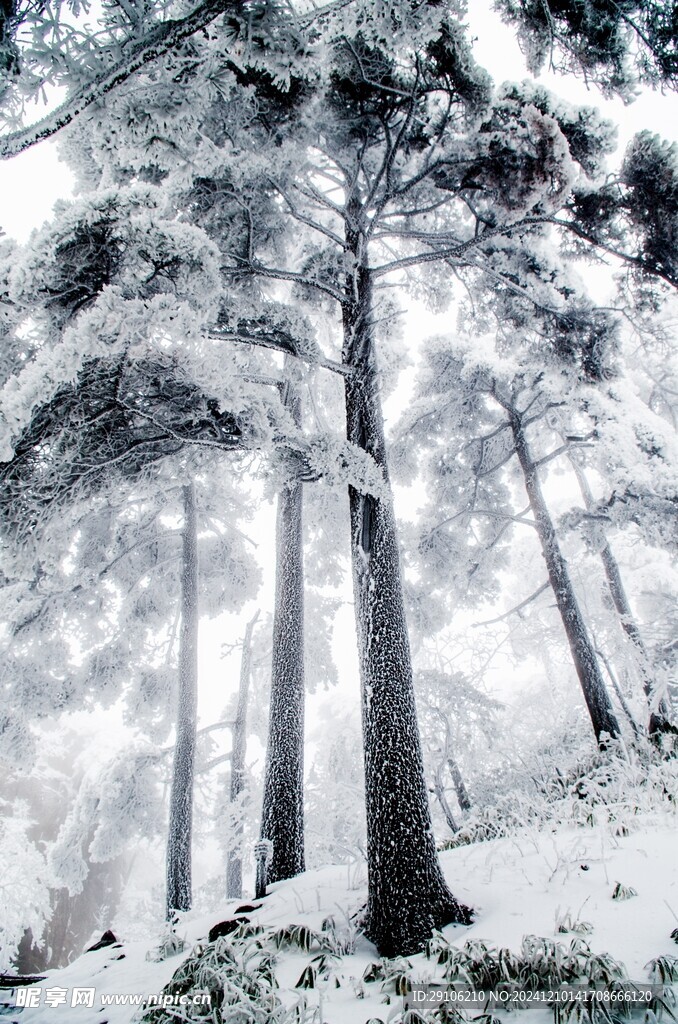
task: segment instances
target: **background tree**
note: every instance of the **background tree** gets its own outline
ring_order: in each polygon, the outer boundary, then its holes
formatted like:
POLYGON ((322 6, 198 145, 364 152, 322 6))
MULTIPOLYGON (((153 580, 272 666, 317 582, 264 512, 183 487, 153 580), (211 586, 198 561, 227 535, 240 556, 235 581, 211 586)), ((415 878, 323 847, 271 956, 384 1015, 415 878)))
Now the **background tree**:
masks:
MULTIPOLYGON (((247 713, 252 666, 252 634, 259 617, 259 609, 247 623, 243 640, 237 701, 232 727, 232 750, 230 760, 230 807, 236 812, 242 809, 246 785, 247 713)), ((235 823, 234 832, 234 848, 229 849, 227 863, 227 898, 232 899, 242 899, 242 854, 239 848, 244 830, 242 818, 238 817, 235 823)))
MULTIPOLYGON (((303 483, 298 478, 279 491, 276 524, 276 584, 273 629, 271 690, 261 837, 272 843, 272 855, 267 880, 274 882, 297 875, 304 870, 304 783, 303 760, 304 733, 304 595, 303 540, 303 483)), ((285 387, 283 401, 297 427, 301 426, 301 399, 290 384, 285 387)))

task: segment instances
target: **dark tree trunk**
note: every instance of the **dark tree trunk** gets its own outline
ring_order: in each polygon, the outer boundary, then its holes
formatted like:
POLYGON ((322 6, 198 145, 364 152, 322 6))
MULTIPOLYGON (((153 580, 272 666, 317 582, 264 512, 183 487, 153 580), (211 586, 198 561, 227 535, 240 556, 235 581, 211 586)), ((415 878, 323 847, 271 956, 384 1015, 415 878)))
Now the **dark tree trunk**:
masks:
MULTIPOLYGON (((233 807, 240 801, 245 784, 246 733, 247 711, 251 670, 251 644, 253 630, 259 616, 258 610, 247 624, 243 641, 237 707, 232 729, 231 775, 230 786, 230 802, 233 807)), ((234 842, 237 848, 229 850, 227 865, 227 898, 232 899, 242 899, 242 862, 240 848, 243 830, 241 809, 237 809, 240 815, 235 830, 234 842)))
MULTIPOLYGON (((393 504, 390 494, 376 498, 349 488, 354 597, 362 694, 367 831, 368 901, 364 922, 366 933, 384 956, 407 955, 421 949, 433 930, 453 921, 470 923, 471 912, 457 901, 447 887, 439 865, 433 835, 416 714, 408 634, 406 625, 393 504)), ((343 362, 353 371, 346 381, 347 440, 370 453, 382 470, 388 487, 387 462, 373 336, 372 288, 369 270, 362 269, 349 279, 343 314, 344 336, 343 362)), ((357 240, 347 232, 348 245, 357 256, 357 240)))
POLYGON ((170 814, 167 849, 167 889, 166 912, 169 921, 175 911, 190 910, 192 898, 191 857, 193 802, 193 789, 197 709, 198 615, 198 575, 197 514, 194 483, 183 485, 184 516, 181 597, 181 624, 179 662, 179 687, 177 717, 177 729, 170 798, 170 814))
POLYGON ((470 797, 457 762, 452 755, 448 760, 448 765, 452 779, 460 809, 464 812, 470 811, 472 805, 470 797))
MULTIPOLYGON (((641 633, 633 615, 621 576, 619 566, 609 544, 606 540, 600 554, 612 600, 618 615, 621 626, 631 643, 636 654, 634 661, 638 669, 645 695, 650 709, 648 727, 648 731, 651 736, 663 732, 672 731, 669 708, 666 701, 662 699, 654 707, 654 687, 651 668, 652 662, 641 633)), ((595 503, 583 469, 571 458, 572 464, 587 510, 595 503)))
POLYGON ((532 460, 520 413, 514 406, 506 406, 518 458, 522 469, 525 487, 534 519, 549 577, 568 641, 576 670, 598 742, 604 742, 603 734, 615 738, 620 736, 620 728, 612 707, 602 674, 576 596, 566 563, 561 551, 554 526, 541 489, 536 466, 532 460))
MULTIPOLYGON (((304 871, 303 746, 304 736, 304 611, 303 528, 303 484, 297 481, 283 489, 278 498, 276 533, 276 584, 273 635, 272 675, 261 837, 273 843, 272 857, 268 871, 268 882, 274 882, 295 876, 304 871)), ((288 385, 284 400, 298 426, 301 421, 301 406, 299 398, 288 385)))

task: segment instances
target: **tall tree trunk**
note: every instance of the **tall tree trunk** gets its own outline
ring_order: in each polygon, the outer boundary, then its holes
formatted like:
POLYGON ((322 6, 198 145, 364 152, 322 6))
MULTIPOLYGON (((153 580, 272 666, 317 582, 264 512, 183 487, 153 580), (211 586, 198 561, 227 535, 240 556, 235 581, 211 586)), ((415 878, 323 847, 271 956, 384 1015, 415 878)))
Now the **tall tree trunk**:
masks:
MULTIPOLYGON (((368 901, 364 922, 366 933, 384 956, 407 955, 420 949, 433 930, 453 921, 469 923, 472 913, 449 892, 439 865, 432 829, 416 713, 393 503, 390 493, 378 498, 349 489, 354 598, 362 694, 367 831, 368 901)), ((388 487, 388 472, 375 353, 371 276, 365 267, 349 278, 343 313, 344 338, 343 361, 353 371, 346 381, 347 439, 369 453, 381 468, 388 487)), ((348 248, 358 257, 358 238, 347 228, 348 248)))
POLYGON ((242 808, 236 808, 244 789, 245 780, 246 734, 247 710, 251 669, 251 644, 253 630, 259 616, 259 609, 247 624, 243 641, 238 696, 235 717, 232 728, 231 775, 230 786, 230 803, 240 814, 234 832, 235 848, 229 851, 227 865, 227 898, 232 899, 242 899, 242 863, 240 847, 243 831, 242 808))
MULTIPOLYGON (((295 876, 304 870, 303 746, 304 736, 304 580, 303 557, 303 484, 298 482, 285 487, 278 496, 276 535, 276 579, 270 708, 261 833, 261 838, 272 842, 273 848, 268 873, 269 883, 295 876)), ((290 384, 282 398, 298 426, 301 422, 301 401, 290 384)))
MULTIPOLYGON (((651 669, 652 661, 643 640, 641 632, 633 615, 622 579, 618 563, 606 538, 604 545, 600 552, 610 594, 622 628, 631 642, 636 655, 634 662, 638 670, 649 708, 648 732, 650 736, 672 730, 669 708, 666 701, 662 698, 655 706, 654 697, 654 686, 651 669)), ((586 475, 575 459, 570 458, 587 510, 593 506, 594 500, 586 475)))
POLYGON ((170 798, 170 814, 167 850, 167 919, 171 920, 174 911, 190 910, 192 899, 191 858, 193 804, 193 788, 197 711, 198 618, 198 571, 197 514, 194 482, 182 487, 184 510, 183 545, 181 588, 181 623, 179 661, 179 688, 176 738, 170 798))
POLYGON ((602 742, 603 733, 613 738, 620 736, 620 728, 612 707, 602 674, 576 596, 566 563, 561 551, 554 526, 541 489, 536 466, 532 460, 521 417, 515 406, 505 404, 512 431, 517 455, 523 472, 524 482, 534 519, 549 577, 568 641, 576 670, 598 742, 602 742))

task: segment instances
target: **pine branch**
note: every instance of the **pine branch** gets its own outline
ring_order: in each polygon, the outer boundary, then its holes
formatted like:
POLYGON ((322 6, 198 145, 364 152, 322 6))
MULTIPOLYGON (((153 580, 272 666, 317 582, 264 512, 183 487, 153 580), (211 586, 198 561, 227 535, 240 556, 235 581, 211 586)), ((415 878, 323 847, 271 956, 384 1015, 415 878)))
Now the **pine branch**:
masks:
POLYGON ((301 355, 297 352, 292 351, 288 348, 284 348, 272 338, 265 336, 255 336, 240 332, 233 332, 223 331, 218 328, 212 328, 208 337, 218 340, 227 340, 242 344, 265 348, 275 351, 281 351, 313 366, 318 366, 347 377, 353 375, 353 368, 323 357, 315 358, 310 355, 301 355))
POLYGON ((0 158, 7 158, 23 152, 38 142, 51 137, 70 123, 93 103, 100 100, 112 90, 150 62, 163 55, 196 32, 206 27, 218 16, 228 10, 237 12, 244 7, 242 0, 205 0, 185 17, 180 19, 171 19, 153 27, 144 37, 131 46, 129 52, 109 70, 95 78, 93 82, 77 91, 58 107, 35 124, 8 134, 0 140, 0 158))
POLYGON ((655 265, 649 262, 641 256, 626 252, 607 243, 586 231, 573 222, 563 220, 557 217, 546 217, 544 218, 526 218, 525 223, 541 224, 549 223, 565 229, 598 249, 621 260, 623 262, 638 267, 647 273, 660 278, 670 285, 675 289, 678 289, 678 281, 655 265))

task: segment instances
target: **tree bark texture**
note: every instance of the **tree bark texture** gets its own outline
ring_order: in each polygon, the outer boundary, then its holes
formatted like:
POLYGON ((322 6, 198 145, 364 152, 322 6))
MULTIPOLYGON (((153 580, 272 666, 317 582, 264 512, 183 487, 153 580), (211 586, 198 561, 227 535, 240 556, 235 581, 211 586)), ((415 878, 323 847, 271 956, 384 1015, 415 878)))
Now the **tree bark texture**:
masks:
MULTIPOLYGON (((247 624, 243 641, 240 671, 238 697, 235 717, 232 728, 231 777, 230 784, 230 800, 232 807, 239 803, 245 784, 246 732, 248 699, 251 673, 251 650, 252 634, 259 615, 258 609, 254 616, 247 624)), ((240 847, 243 831, 242 815, 240 815, 235 831, 234 840, 236 848, 229 851, 227 863, 227 898, 232 899, 242 899, 242 861, 240 847)))
POLYGON ((620 736, 620 730, 574 589, 566 562, 562 554, 553 523, 539 481, 537 468, 532 460, 520 413, 512 406, 508 411, 516 451, 523 474, 524 482, 552 588, 568 641, 574 664, 598 743, 604 742, 603 733, 614 739, 620 736))
POLYGON ((170 816, 167 849, 167 919, 171 921, 174 911, 190 910, 192 899, 191 861, 194 765, 196 740, 198 645, 198 567, 197 514, 194 483, 183 485, 184 516, 181 591, 181 621, 179 663, 179 683, 177 729, 170 798, 170 816))
MULTIPOLYGON (((295 482, 284 488, 278 496, 276 533, 276 584, 273 635, 272 675, 261 837, 272 842, 273 847, 267 878, 271 883, 292 877, 304 871, 303 749, 304 735, 304 579, 303 556, 303 483, 295 482)), ((288 384, 284 400, 298 426, 301 422, 301 405, 299 397, 288 384)))
MULTIPOLYGON (((367 830, 368 900, 364 922, 366 933, 384 956, 407 955, 421 949, 433 930, 452 921, 470 923, 472 911, 459 903, 448 889, 438 861, 431 822, 415 704, 408 633, 405 616, 393 501, 390 494, 377 498, 349 488, 351 539, 355 609, 362 695, 367 830)), ((372 288, 369 269, 360 269, 349 280, 347 291, 353 297, 344 306, 344 363, 353 370, 346 382, 347 440, 368 452, 382 469, 388 487, 387 461, 373 337, 372 288)))
MULTIPOLYGON (((651 667, 652 661, 632 611, 624 585, 618 563, 606 538, 600 554, 610 594, 622 628, 632 644, 636 655, 634 662, 640 677, 649 708, 648 732, 650 736, 671 730, 670 710, 664 698, 655 704, 654 695, 654 686, 651 667)), ((583 469, 572 458, 571 461, 587 510, 594 504, 594 499, 583 469)))

